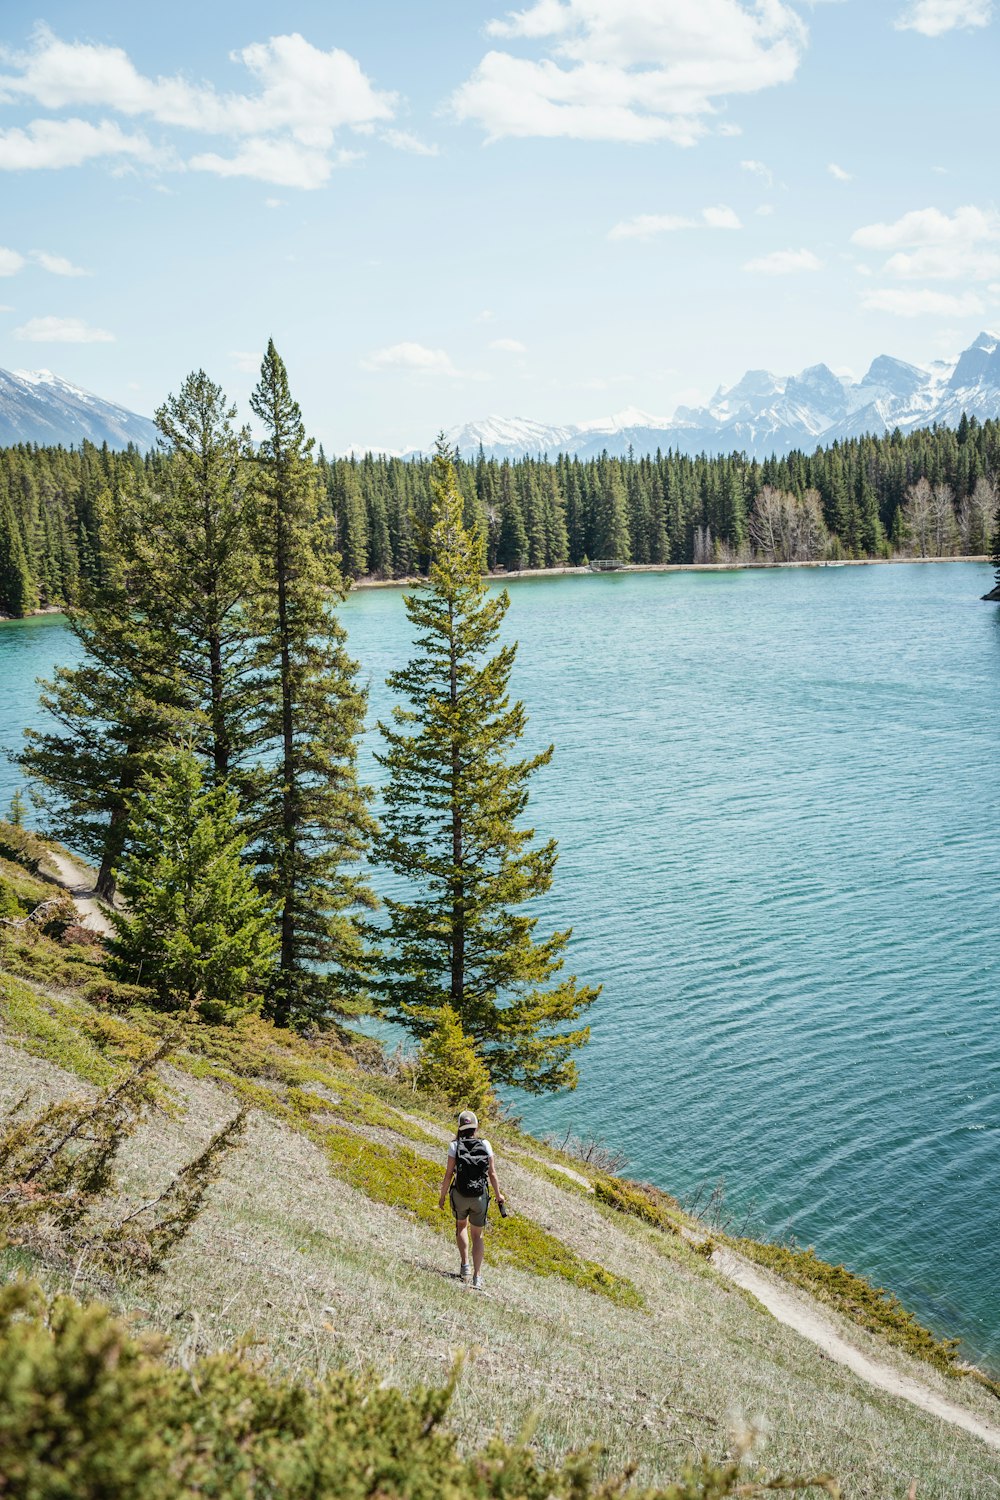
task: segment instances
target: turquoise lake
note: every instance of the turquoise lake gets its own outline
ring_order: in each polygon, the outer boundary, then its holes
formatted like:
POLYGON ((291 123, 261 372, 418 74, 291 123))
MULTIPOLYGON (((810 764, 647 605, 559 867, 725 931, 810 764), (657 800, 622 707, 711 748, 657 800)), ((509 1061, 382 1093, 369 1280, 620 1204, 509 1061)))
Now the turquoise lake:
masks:
MULTIPOLYGON (((556 883, 539 914, 549 926, 572 925, 571 969, 603 985, 576 1094, 523 1102, 524 1121, 535 1131, 596 1135, 628 1152, 629 1170, 682 1196, 724 1178, 726 1211, 764 1237, 792 1237, 886 1285, 935 1330, 961 1336, 967 1354, 1000 1369, 1000 1276, 996 1246, 1000 1187, 1000 608, 980 602, 993 576, 984 564, 929 564, 702 574, 638 574, 523 580, 512 586, 507 632, 520 641, 514 688, 531 710, 530 745, 556 744, 554 763, 537 776, 531 807, 535 827, 561 843, 556 883)), ((35 679, 76 654, 65 624, 55 617, 0 625, 0 744, 16 746, 23 725, 40 721, 35 679)), ((342 612, 371 694, 372 721, 389 710, 383 676, 408 656, 409 630, 398 589, 357 592, 342 612)), ((18 776, 0 763, 0 798, 5 807, 18 776)))

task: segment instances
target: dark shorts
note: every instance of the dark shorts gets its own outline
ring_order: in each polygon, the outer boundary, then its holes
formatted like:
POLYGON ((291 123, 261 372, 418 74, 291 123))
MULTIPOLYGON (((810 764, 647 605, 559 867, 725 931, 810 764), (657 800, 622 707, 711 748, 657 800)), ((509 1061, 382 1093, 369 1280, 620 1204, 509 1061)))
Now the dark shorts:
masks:
POLYGON ((490 1199, 488 1188, 480 1196, 470 1197, 458 1192, 456 1188, 452 1187, 449 1194, 452 1211, 457 1221, 468 1221, 475 1227, 485 1227, 490 1199))

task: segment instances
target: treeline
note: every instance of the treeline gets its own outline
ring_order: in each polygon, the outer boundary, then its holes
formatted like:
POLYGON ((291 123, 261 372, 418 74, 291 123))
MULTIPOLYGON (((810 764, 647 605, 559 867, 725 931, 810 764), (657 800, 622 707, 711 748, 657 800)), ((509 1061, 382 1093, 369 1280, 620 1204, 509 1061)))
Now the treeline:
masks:
MULTIPOLYGON (((1000 474, 1000 422, 963 418, 956 431, 945 427, 850 440, 761 462, 738 455, 712 458, 674 453, 619 457, 454 461, 466 526, 481 532, 489 571, 559 567, 604 558, 642 564, 751 560, 784 561, 870 556, 979 554, 997 550, 997 481, 1000 474)), ((80 450, 19 446, 0 450, 0 612, 16 616, 72 599, 82 582, 99 583, 110 565, 98 523, 101 503, 139 479, 151 489, 168 488, 175 457, 169 446, 144 456, 134 450, 118 453, 85 443, 80 450)), ((392 579, 427 573, 432 461, 375 456, 330 460, 320 450, 314 458, 322 522, 329 527, 345 576, 392 579)))

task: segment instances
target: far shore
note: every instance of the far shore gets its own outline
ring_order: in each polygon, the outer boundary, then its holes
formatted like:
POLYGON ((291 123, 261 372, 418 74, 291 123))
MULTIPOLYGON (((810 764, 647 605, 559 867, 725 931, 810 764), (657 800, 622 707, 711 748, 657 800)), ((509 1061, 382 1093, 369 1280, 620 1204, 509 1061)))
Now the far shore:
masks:
MULTIPOLYGON (((526 579, 584 575, 605 576, 609 574, 642 573, 765 571, 787 569, 953 562, 970 563, 990 563, 990 555, 935 556, 844 559, 832 561, 820 560, 770 563, 761 561, 678 564, 628 564, 612 569, 602 570, 583 565, 521 570, 512 572, 495 571, 485 576, 489 582, 504 583, 526 579)), ((425 580, 421 574, 403 578, 393 579, 362 578, 351 583, 351 590, 405 587, 415 587, 425 580)))
MULTIPOLYGON (((610 574, 637 573, 766 571, 787 569, 942 563, 990 563, 989 555, 963 556, 866 558, 829 561, 822 560, 770 563, 760 561, 678 564, 630 564, 607 570, 594 569, 589 566, 565 566, 542 569, 528 569, 512 572, 496 571, 485 576, 489 582, 506 583, 526 579, 584 575, 605 576, 610 574)), ((424 575, 412 575, 404 578, 382 579, 367 577, 352 581, 350 591, 366 589, 413 588, 425 581, 424 575)), ((48 605, 18 617, 12 617, 0 612, 0 623, 9 623, 16 619, 63 614, 61 606, 48 605)))

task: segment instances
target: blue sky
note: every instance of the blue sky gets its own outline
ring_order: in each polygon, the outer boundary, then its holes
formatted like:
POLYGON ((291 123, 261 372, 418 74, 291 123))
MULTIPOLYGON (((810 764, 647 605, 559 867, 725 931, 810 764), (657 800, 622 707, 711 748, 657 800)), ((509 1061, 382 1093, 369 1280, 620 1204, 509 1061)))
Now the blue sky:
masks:
POLYGON ((511 12, 489 0, 245 3, 211 0, 139 7, 112 0, 32 5, 6 0, 0 22, 0 367, 46 368, 146 414, 201 365, 244 407, 267 336, 276 338, 309 427, 327 447, 428 445, 436 430, 493 412, 552 421, 587 420, 632 406, 663 416, 760 365, 785 373, 817 361, 858 374, 882 351, 920 362, 955 352, 1000 319, 1000 243, 993 98, 1000 51, 991 0, 537 0, 511 12))

